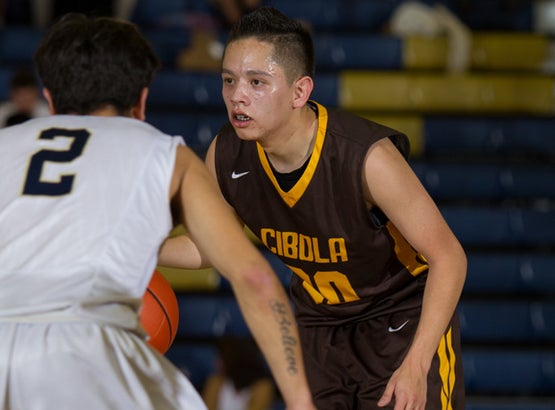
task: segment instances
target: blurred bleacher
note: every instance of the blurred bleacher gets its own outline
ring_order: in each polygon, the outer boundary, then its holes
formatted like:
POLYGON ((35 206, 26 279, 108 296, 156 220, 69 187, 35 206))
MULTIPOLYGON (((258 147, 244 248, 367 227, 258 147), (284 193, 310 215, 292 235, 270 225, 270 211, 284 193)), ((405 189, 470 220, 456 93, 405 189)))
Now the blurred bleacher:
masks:
MULTIPOLYGON (((552 70, 555 45, 555 3, 547 1, 490 0, 474 1, 442 0, 473 31, 469 71, 454 76, 445 70, 448 43, 445 38, 411 36, 400 38, 382 30, 401 0, 266 0, 289 15, 309 23, 314 34, 317 66, 314 99, 326 105, 342 107, 408 133, 412 143, 411 165, 437 203, 468 253, 468 276, 460 306, 465 374, 469 410, 555 410, 555 78, 552 70)), ((151 87, 147 120, 168 133, 182 135, 201 157, 226 116, 220 92, 221 81, 218 73, 180 71, 175 68, 176 53, 188 44, 189 34, 180 17, 189 10, 207 11, 205 0, 138 0, 133 19, 141 25, 165 64, 151 87)), ((161 268, 179 294, 181 316, 178 339, 167 355, 190 376, 197 389, 201 387, 207 375, 213 371, 215 353, 214 340, 222 335, 248 333, 227 282, 211 269, 190 272, 161 268)), ((14 67, 28 62, 43 32, 23 26, 0 28, 0 100, 6 97, 9 76, 14 67)), ((287 286, 291 273, 268 251, 262 250, 287 286)))

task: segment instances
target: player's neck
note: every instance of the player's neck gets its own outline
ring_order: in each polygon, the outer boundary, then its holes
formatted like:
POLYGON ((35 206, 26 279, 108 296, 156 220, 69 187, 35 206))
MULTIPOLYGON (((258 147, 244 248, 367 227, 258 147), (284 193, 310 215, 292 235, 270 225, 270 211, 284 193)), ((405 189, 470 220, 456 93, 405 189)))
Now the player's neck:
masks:
POLYGON ((305 107, 299 121, 302 126, 298 127, 289 135, 281 138, 274 148, 267 149, 264 147, 269 160, 275 170, 281 173, 289 173, 303 166, 312 153, 318 129, 318 120, 311 108, 305 107))
MULTIPOLYGON (((121 116, 121 114, 112 106, 106 106, 104 107, 96 110, 89 113, 89 115, 94 116, 108 117, 121 116)), ((124 115, 127 116, 131 116, 129 115, 124 115)))

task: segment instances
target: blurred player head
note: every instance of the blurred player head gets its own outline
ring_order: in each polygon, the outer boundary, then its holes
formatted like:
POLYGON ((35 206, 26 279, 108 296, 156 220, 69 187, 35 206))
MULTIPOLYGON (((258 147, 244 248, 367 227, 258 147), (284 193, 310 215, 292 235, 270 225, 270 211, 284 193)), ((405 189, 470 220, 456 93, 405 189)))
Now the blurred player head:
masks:
POLYGON ((36 106, 40 101, 40 95, 39 88, 32 70, 24 68, 15 71, 10 81, 10 100, 14 106, 14 111, 19 114, 31 117, 36 106))
POLYGON ((58 114, 89 114, 108 107, 113 109, 120 115, 130 115, 131 111, 142 98, 146 99, 146 90, 160 64, 151 46, 132 23, 107 17, 90 18, 82 14, 71 13, 64 16, 50 28, 36 51, 34 58, 36 67, 45 89, 45 96, 51 105, 51 110, 58 114))

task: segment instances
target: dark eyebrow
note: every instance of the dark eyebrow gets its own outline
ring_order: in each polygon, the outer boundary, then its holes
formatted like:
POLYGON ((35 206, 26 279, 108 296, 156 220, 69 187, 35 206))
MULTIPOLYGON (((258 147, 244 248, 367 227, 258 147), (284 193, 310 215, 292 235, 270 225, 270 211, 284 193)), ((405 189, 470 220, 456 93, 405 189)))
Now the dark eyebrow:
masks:
POLYGON ((269 73, 265 71, 259 70, 248 70, 247 73, 247 75, 252 76, 260 76, 267 77, 271 77, 273 76, 269 73))
MULTIPOLYGON (((258 76, 267 77, 271 77, 273 76, 269 73, 265 71, 259 70, 247 70, 246 74, 249 76, 258 76)), ((236 75, 232 72, 233 71, 223 68, 222 68, 222 74, 236 75)))

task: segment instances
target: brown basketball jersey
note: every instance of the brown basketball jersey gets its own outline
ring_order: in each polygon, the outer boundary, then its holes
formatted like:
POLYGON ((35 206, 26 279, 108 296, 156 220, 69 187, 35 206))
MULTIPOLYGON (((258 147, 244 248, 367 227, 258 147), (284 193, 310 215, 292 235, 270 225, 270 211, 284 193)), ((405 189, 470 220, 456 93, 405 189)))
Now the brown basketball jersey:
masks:
POLYGON ((304 172, 295 185, 287 193, 281 189, 262 148, 256 141, 244 141, 238 138, 230 124, 226 124, 219 132, 215 152, 217 178, 223 195, 254 234, 293 271, 291 290, 299 321, 304 324, 338 324, 392 312, 399 308, 398 302, 403 301, 403 309, 419 306, 427 269, 427 263, 404 239, 391 223, 378 212, 370 212, 365 201, 362 184, 363 162, 369 147, 381 138, 390 138, 404 155, 408 156, 409 144, 406 136, 394 130, 344 111, 328 109, 316 103, 311 103, 318 114, 318 129, 314 149, 304 172))

